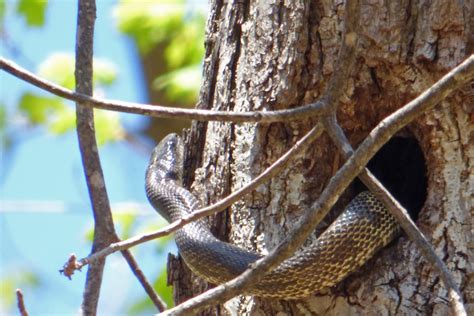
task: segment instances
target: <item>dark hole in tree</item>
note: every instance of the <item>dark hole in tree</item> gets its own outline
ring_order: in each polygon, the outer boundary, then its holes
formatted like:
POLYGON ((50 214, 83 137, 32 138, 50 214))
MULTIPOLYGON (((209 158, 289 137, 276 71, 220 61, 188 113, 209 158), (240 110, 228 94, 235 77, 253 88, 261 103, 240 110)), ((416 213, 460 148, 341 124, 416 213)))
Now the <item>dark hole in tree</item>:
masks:
MULTIPOLYGON (((385 144, 370 161, 368 165, 369 169, 377 178, 408 211, 413 220, 416 220, 419 213, 426 199, 427 190, 426 166, 422 151, 415 138, 407 137, 395 137, 385 144)), ((355 183, 355 187, 358 192, 367 189, 358 179, 355 183)))

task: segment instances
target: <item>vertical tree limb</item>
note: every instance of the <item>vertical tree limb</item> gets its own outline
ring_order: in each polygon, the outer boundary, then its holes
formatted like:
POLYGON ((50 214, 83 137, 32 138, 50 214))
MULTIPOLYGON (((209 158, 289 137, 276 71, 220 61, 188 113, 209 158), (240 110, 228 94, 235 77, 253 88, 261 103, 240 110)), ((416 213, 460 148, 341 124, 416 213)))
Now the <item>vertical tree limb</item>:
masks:
MULTIPOLYGON (((80 152, 94 217, 94 235, 92 253, 109 245, 115 234, 111 212, 96 142, 93 110, 84 106, 80 103, 76 103, 77 131, 80 152)), ((76 60, 75 69, 76 91, 80 93, 92 96, 93 92, 93 44, 94 26, 96 15, 96 5, 94 0, 78 0, 78 7, 76 42, 76 60)), ((82 313, 86 315, 96 315, 97 307, 99 298, 105 260, 100 260, 88 267, 82 305, 82 313)))
MULTIPOLYGON (((94 217, 94 234, 92 254, 119 240, 114 227, 112 215, 99 155, 95 136, 94 117, 93 109, 78 101, 76 105, 77 129, 78 139, 83 166, 94 217)), ((95 0, 78 0, 78 11, 76 41, 76 63, 75 68, 76 92, 89 96, 93 96, 93 46, 94 26, 96 15, 96 9, 95 0)), ((83 295, 82 312, 86 315, 96 315, 105 259, 101 259, 90 265, 87 274, 85 287, 83 295)), ((159 311, 163 311, 166 307, 165 303, 156 293, 142 272, 129 250, 123 250, 122 254, 128 263, 131 269, 159 311)))

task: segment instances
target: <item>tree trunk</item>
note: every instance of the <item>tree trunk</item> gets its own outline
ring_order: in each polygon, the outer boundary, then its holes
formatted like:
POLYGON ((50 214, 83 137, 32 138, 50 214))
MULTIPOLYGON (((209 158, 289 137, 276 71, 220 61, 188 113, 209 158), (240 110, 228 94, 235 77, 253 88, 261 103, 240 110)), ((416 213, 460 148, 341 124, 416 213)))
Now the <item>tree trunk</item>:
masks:
MULTIPOLYGON (((343 1, 270 1, 212 1, 208 23, 204 77, 199 107, 205 109, 244 111, 292 108, 318 100, 331 74, 341 40, 343 1)), ((361 28, 357 63, 341 101, 337 118, 355 148, 379 121, 418 95, 474 50, 474 3, 470 1, 398 1, 362 1, 360 22, 361 28)), ((452 271, 463 293, 468 308, 473 313, 474 289, 468 278, 473 276, 472 205, 474 153, 471 145, 474 132, 473 93, 467 89, 453 95, 436 108, 408 126, 400 135, 416 141, 423 155, 426 173, 419 167, 413 172, 427 178, 427 187, 417 193, 422 199, 417 224, 432 243, 437 253, 452 271)), ((438 276, 420 255, 413 243, 403 235, 359 270, 336 287, 300 301, 274 301, 242 296, 209 310, 205 314, 292 315, 447 315, 449 310, 445 288, 438 276)), ((204 205, 212 203, 249 182, 291 147, 316 121, 308 120, 266 124, 195 123, 187 137, 188 147, 185 184, 191 187, 204 205)), ((302 155, 292 161, 286 170, 225 212, 211 219, 216 236, 245 248, 264 252, 275 247, 291 231, 299 217, 318 195, 343 161, 329 138, 324 135, 302 155)), ((207 289, 209 285, 192 275, 180 258, 170 257, 170 282, 174 285, 175 301, 179 303, 207 289)), ((355 184, 343 196, 334 209, 339 212, 358 188, 355 184)), ((391 155, 394 160, 401 158, 397 148, 391 155)))

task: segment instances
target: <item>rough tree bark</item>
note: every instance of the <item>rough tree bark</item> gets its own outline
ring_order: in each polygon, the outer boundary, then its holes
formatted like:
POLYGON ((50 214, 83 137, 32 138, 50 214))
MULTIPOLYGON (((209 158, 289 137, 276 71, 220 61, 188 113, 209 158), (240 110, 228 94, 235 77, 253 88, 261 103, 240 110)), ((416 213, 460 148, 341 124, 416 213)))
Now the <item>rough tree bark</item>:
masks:
MULTIPOLYGON (((339 46, 343 1, 270 1, 211 1, 208 24, 204 76, 199 108, 240 111, 290 108, 315 101, 320 96, 331 73, 339 46)), ((341 98, 338 118, 354 148, 379 121, 413 98, 474 50, 474 3, 470 1, 399 1, 361 1, 361 36, 357 65, 341 98)), ((463 292, 468 308, 472 313, 474 300, 473 285, 468 283, 474 269, 469 263, 474 261, 471 231, 474 183, 472 138, 474 134, 473 95, 469 88, 453 96, 406 128, 403 135, 416 139, 424 155, 428 183, 426 199, 416 222, 433 244, 438 255, 448 264, 463 292)), ((351 315, 447 315, 449 310, 445 289, 438 277, 426 263, 411 242, 402 236, 357 272, 335 288, 301 301, 272 301, 249 297, 239 297, 211 310, 205 314, 233 314, 274 315, 278 314, 351 315)), ((195 123, 188 134, 187 173, 186 183, 201 199, 203 204, 209 204, 246 184, 285 152, 314 122, 310 118, 306 121, 266 124, 195 123)), ((323 136, 281 174, 235 205, 225 213, 211 219, 217 236, 246 248, 263 252, 276 246, 292 228, 301 213, 319 193, 343 161, 328 137, 323 136)), ((180 258, 170 257, 170 281, 174 287, 176 301, 181 302, 205 290, 209 285, 191 274, 180 258)), ((340 204, 345 204, 355 193, 348 189, 340 204)))

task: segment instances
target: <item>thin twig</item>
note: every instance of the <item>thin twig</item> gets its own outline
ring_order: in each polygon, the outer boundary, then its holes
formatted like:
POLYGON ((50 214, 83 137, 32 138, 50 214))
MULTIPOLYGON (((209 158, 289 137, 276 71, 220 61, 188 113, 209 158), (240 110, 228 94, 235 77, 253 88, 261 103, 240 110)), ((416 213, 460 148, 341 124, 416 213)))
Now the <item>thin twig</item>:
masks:
MULTIPOLYGON (((407 211, 384 187, 366 167, 359 176, 360 179, 367 187, 387 208, 396 219, 408 236, 416 245, 418 249, 424 257, 438 272, 448 290, 450 301, 455 315, 460 316, 466 315, 466 311, 462 302, 461 295, 452 275, 445 264, 436 254, 430 243, 412 220, 407 211)), ((347 159, 353 154, 353 149, 343 131, 336 121, 336 117, 333 116, 325 122, 326 129, 331 138, 345 158, 347 159)))
POLYGON ((17 306, 21 316, 27 316, 29 315, 25 306, 24 301, 24 297, 22 291, 19 289, 17 289, 16 292, 17 302, 17 306))
POLYGON ((115 252, 123 250, 154 239, 168 235, 189 223, 223 210, 233 204, 233 203, 252 191, 261 184, 273 177, 283 169, 289 161, 300 153, 320 135, 322 131, 322 127, 319 123, 304 136, 283 155, 257 177, 250 182, 250 183, 214 204, 198 210, 163 228, 154 232, 144 234, 111 244, 107 247, 80 260, 69 266, 74 270, 80 269, 84 266, 103 258, 115 252))
POLYGON ((430 88, 424 92, 418 97, 379 123, 362 143, 354 153, 331 179, 316 202, 307 210, 297 226, 284 241, 266 256, 256 262, 247 270, 236 278, 203 293, 163 313, 163 315, 180 315, 194 313, 210 305, 223 302, 238 294, 255 279, 261 278, 265 272, 274 267, 291 254, 303 243, 319 222, 323 219, 342 193, 356 176, 364 169, 366 164, 372 157, 397 131, 420 115, 431 109, 454 90, 461 87, 474 77, 474 54, 446 75, 430 88))
POLYGON ((136 114, 158 117, 205 121, 228 121, 236 123, 249 122, 254 122, 267 123, 280 121, 297 120, 303 119, 309 116, 314 117, 325 112, 326 104, 323 102, 317 102, 291 109, 272 111, 233 112, 193 109, 176 108, 158 105, 144 104, 95 98, 78 91, 75 92, 55 84, 37 76, 15 64, 15 63, 0 56, 0 69, 5 71, 27 82, 51 93, 69 100, 82 104, 86 107, 136 114))

